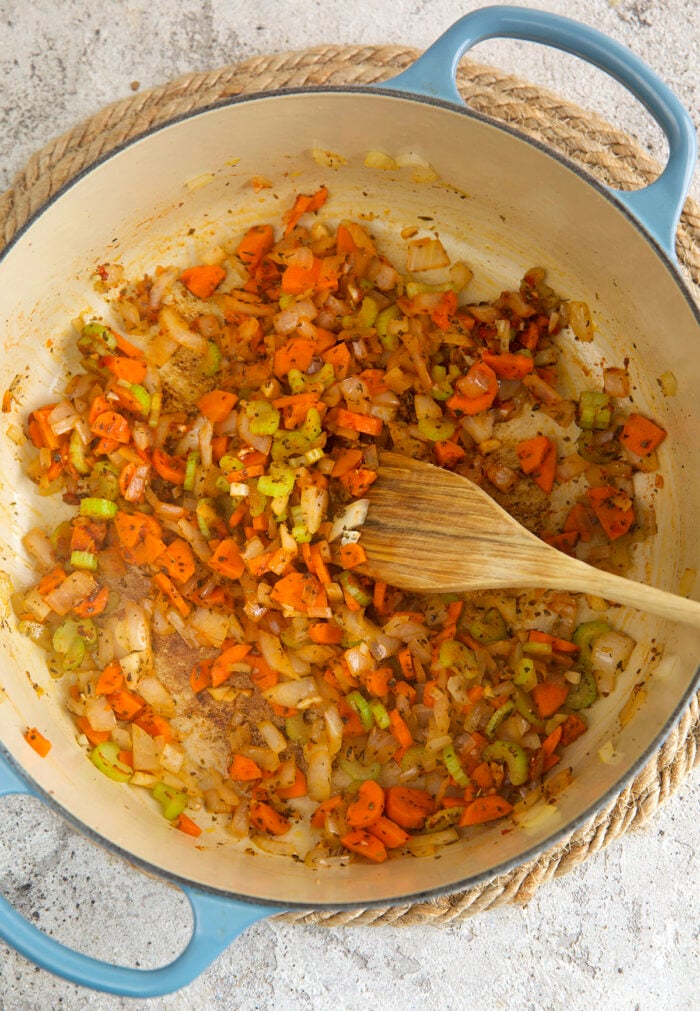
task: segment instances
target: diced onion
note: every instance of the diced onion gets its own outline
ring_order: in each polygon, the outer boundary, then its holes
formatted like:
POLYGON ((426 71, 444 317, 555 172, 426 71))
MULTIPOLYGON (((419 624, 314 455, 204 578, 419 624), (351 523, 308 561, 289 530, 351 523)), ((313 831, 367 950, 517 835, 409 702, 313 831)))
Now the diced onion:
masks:
POLYGON ((304 709, 321 701, 314 677, 306 677, 297 680, 279 683, 264 691, 263 695, 270 701, 286 707, 304 709))
POLYGON ((607 673, 613 674, 622 670, 627 662, 635 646, 635 641, 628 636, 616 631, 611 631, 605 633, 594 640, 591 647, 591 662, 594 669, 607 673))
POLYGON ((197 353, 204 354, 207 349, 207 342, 202 335, 193 332, 178 311, 169 306, 162 308, 159 317, 159 323, 165 334, 175 342, 197 353))
POLYGON ((357 499, 345 507, 334 517, 328 541, 331 542, 337 539, 345 532, 349 530, 354 530, 362 526, 365 522, 369 506, 369 499, 357 499))

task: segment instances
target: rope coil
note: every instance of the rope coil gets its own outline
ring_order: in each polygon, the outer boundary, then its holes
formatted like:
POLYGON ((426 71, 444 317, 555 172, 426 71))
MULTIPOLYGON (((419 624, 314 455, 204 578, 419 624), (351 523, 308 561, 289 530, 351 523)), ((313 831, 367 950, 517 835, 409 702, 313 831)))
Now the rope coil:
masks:
MULTIPOLYGON (((194 73, 111 104, 33 154, 7 192, 0 196, 0 250, 48 199, 79 172, 130 139, 177 116, 199 110, 236 95, 309 86, 374 84, 392 77, 416 61, 417 50, 397 46, 321 46, 306 50, 254 57, 242 63, 206 72, 194 73)), ((284 913, 278 919, 305 925, 340 926, 444 926, 507 903, 526 904, 548 880, 567 873, 632 828, 639 828, 680 785, 700 760, 700 694, 694 698, 660 750, 634 780, 616 798, 563 841, 533 860, 474 888, 426 901, 367 909, 284 913)), ((658 164, 635 142, 600 118, 547 91, 487 66, 463 59, 456 81, 469 108, 508 124, 557 150, 606 184, 629 190, 647 184, 661 172, 658 164)), ((688 198, 677 233, 677 255, 693 293, 700 302, 700 205, 688 198)))

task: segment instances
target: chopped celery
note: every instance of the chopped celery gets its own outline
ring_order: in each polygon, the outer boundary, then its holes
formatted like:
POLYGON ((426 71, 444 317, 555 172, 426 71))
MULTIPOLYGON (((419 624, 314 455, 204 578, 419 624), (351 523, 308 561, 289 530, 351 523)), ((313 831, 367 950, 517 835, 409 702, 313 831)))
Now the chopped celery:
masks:
POLYGON ((113 519, 118 510, 117 503, 108 498, 86 497, 81 500, 80 505, 80 516, 98 519, 113 519))
POLYGON ((365 730, 371 729, 374 721, 372 711, 369 704, 359 691, 354 691, 346 696, 346 700, 359 717, 362 725, 365 730))
POLYGON ((371 597, 366 594, 359 583, 356 577, 350 571, 344 570, 338 574, 337 580, 350 597, 363 607, 368 606, 371 602, 371 597))
POLYGON ((187 805, 188 797, 186 792, 177 790, 173 787, 161 782, 155 785, 151 792, 153 797, 161 804, 163 816, 170 821, 174 820, 178 815, 182 813, 187 805))
POLYGON ((117 346, 117 342, 115 334, 105 325, 95 321, 86 324, 83 328, 82 333, 77 342, 78 346, 83 354, 113 352, 117 346))
POLYGON ((368 295, 363 298, 359 311, 357 314, 357 323, 359 327, 364 328, 373 327, 377 318, 378 312, 378 305, 375 299, 368 295))
POLYGON ((185 491, 192 491, 194 486, 195 479, 198 463, 199 465, 200 455, 198 451, 194 450, 187 453, 186 466, 183 487, 185 491))
POLYGON ((399 763, 403 772, 415 767, 420 767, 425 756, 426 752, 424 745, 419 744, 410 746, 401 758, 399 763))
POLYGON ((515 707, 513 701, 509 699, 494 712, 487 723, 485 730, 486 736, 490 739, 494 736, 498 728, 505 718, 512 712, 515 707))
POLYGON ((218 519, 218 515, 211 500, 203 498, 198 500, 195 511, 195 514, 200 532, 206 539, 210 539, 212 535, 212 530, 218 519))
POLYGON ((473 678, 477 672, 476 658, 473 651, 459 641, 453 639, 443 640, 440 646, 438 656, 438 667, 448 669, 473 678))
POLYGON ((375 722, 380 729, 387 729, 390 725, 390 720, 388 712, 382 702, 376 699, 374 699, 369 702, 369 707, 375 722))
POLYGON ((485 644, 503 640, 507 637, 507 628, 506 623, 498 609, 494 607, 487 610, 484 614, 477 618, 468 625, 468 630, 471 636, 479 642, 485 644))
POLYGON ((457 805, 447 808, 443 808, 435 812, 428 817, 425 822, 423 832, 430 833, 440 832, 453 827, 457 825, 463 813, 464 807, 457 805))
POLYGON ((280 422, 280 412, 271 404, 265 400, 255 400, 249 402, 246 407, 246 413, 249 420, 250 431, 256 435, 272 435, 278 430, 280 422))
POLYGON ((285 730, 287 738, 295 744, 305 743, 309 738, 310 727, 304 720, 303 714, 298 713, 285 719, 285 730))
POLYGON ((162 405, 162 395, 158 390, 151 395, 151 402, 148 423, 150 427, 154 428, 159 424, 162 405))
POLYGON ((418 422, 418 428, 421 434, 431 441, 444 441, 450 439, 456 429, 455 423, 450 418, 421 418, 418 422))
POLYGON ((594 640, 604 634, 610 632, 610 626, 607 622, 600 620, 592 620, 581 624, 575 630, 572 638, 574 642, 580 649, 579 659, 584 669, 591 670, 591 650, 594 640))
POLYGON ((79 635, 77 623, 73 619, 67 618, 54 632, 52 641, 53 649, 61 659, 61 666, 64 671, 74 669, 80 666, 84 659, 86 651, 85 640, 79 635))
POLYGON ((527 657, 522 657, 517 666, 514 678, 515 684, 521 687, 524 691, 529 692, 537 685, 537 674, 534 661, 527 657))
POLYGON ((469 784, 469 778, 462 766, 451 743, 443 749, 442 758, 444 764, 447 770, 459 787, 465 789, 469 784))
POLYGON ((99 771, 109 778, 119 782, 127 782, 133 774, 133 769, 118 758, 119 750, 118 744, 111 740, 97 744, 90 753, 90 759, 99 771))
POLYGON ((611 422, 612 412, 609 395, 602 392, 587 390, 580 393, 577 422, 580 428, 589 431, 595 429, 603 430, 608 428, 611 422))
POLYGON ((522 649, 524 653, 530 656, 548 657, 552 655, 552 644, 548 642, 530 641, 523 643, 522 649))
POLYGON ((293 368, 288 371, 287 379, 291 390, 293 394, 298 394, 306 392, 306 382, 304 374, 298 369, 293 368))
POLYGON ((381 766, 379 762, 372 763, 366 766, 355 760, 338 757, 337 761, 339 769, 354 780, 361 781, 372 779, 376 780, 381 775, 381 766))
POLYGON ((524 784, 529 779, 529 764, 527 754, 521 746, 512 741, 498 740, 488 745, 481 754, 485 761, 503 762, 507 765, 511 784, 517 786, 524 784))
POLYGON ((258 478, 257 489, 261 494, 270 498, 275 498, 291 494, 295 481, 295 472, 290 466, 274 460, 269 466, 268 473, 258 478))
POLYGON ((222 360, 222 356, 221 351, 217 343, 212 340, 208 340, 203 363, 203 369, 205 374, 210 377, 215 375, 221 370, 222 360))
POLYGON ((587 669, 581 672, 581 678, 578 684, 572 687, 566 699, 566 706, 571 709, 575 710, 579 710, 587 708, 595 702, 598 696, 598 692, 595 677, 592 670, 587 669))
POLYGON ((76 632, 87 646, 94 646, 97 642, 97 629, 93 621, 89 618, 79 618, 76 623, 76 632))
POLYGON ((226 454, 219 459, 219 466, 225 475, 234 471, 241 470, 245 467, 243 464, 237 457, 226 454))
POLYGON ((514 704, 516 709, 524 718, 528 720, 535 729, 540 730, 544 729, 544 722, 533 709, 531 701, 529 697, 522 689, 518 688, 514 693, 513 698, 514 704))
POLYGON ((313 534, 309 532, 304 524, 295 524, 291 530, 291 535, 297 543, 308 543, 312 540, 313 534))
POLYGON ((74 429, 71 434, 69 442, 69 458, 70 462, 77 472, 84 475, 89 473, 90 468, 85 457, 84 448, 82 441, 77 430, 78 429, 74 429))
POLYGON ((85 551, 72 551, 70 557, 70 563, 73 568, 83 570, 96 571, 98 567, 97 557, 93 552, 85 551))
POLYGON ((151 396, 145 388, 139 384, 132 384, 129 388, 129 392, 133 395, 140 405, 141 413, 145 416, 149 415, 151 407, 151 396))

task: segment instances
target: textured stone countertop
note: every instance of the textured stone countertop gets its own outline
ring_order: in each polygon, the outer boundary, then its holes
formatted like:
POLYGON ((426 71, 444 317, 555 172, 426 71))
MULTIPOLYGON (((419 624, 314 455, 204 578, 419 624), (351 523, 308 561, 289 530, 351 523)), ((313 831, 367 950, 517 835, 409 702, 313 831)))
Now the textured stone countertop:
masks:
MULTIPOLYGON (((526 908, 502 907, 447 928, 320 928, 263 922, 249 929, 199 979, 180 993, 151 1001, 132 1001, 89 991, 49 975, 0 944, 0 1007, 4 1011, 99 1008, 220 1009, 391 1009, 396 1007, 442 1009, 688 1009, 700 1007, 700 781, 695 773, 641 831, 628 834, 566 876, 544 886, 526 908)), ((109 102, 130 95, 132 82, 148 88, 190 71, 210 69, 254 55, 329 43, 406 44, 424 48, 455 19, 478 5, 464 0, 388 0, 384 4, 362 0, 193 0, 188 4, 161 0, 103 0, 97 5, 80 0, 0 0, 0 190, 6 188, 31 152, 109 102)), ((189 937, 189 915, 182 897, 161 882, 149 879, 83 839, 35 801, 12 797, 0 803, 0 891, 28 916, 63 941, 96 956, 149 967, 169 962, 189 937)), ((595 26, 634 49, 666 79, 700 123, 700 6, 693 0, 554 0, 526 5, 566 14, 595 26)), ((657 153, 659 136, 641 109, 610 81, 598 91, 587 69, 572 59, 535 47, 500 41, 481 45, 473 56, 547 87, 609 119, 657 153)))

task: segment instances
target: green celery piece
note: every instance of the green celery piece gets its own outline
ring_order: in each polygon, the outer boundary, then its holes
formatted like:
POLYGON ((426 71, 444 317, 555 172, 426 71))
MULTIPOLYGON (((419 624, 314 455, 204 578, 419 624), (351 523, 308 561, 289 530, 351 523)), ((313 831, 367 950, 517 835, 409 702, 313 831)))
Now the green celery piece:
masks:
POLYGON ((507 765, 511 782, 515 787, 524 784, 529 777, 529 764, 527 754, 521 746, 512 741, 497 740, 486 746, 481 756, 487 761, 503 762, 507 765))
POLYGON ((186 792, 177 790, 173 787, 161 782, 155 785, 151 792, 154 798, 161 804, 163 816, 168 820, 171 821, 178 817, 184 810, 187 805, 188 797, 186 792))
POLYGON ((222 360, 222 353, 217 343, 212 340, 208 340, 203 365, 204 372, 207 376, 211 377, 215 375, 221 370, 222 360))
POLYGON ((505 718, 514 710, 515 706, 513 701, 509 699, 494 712, 487 723, 485 730, 486 735, 489 739, 493 738, 498 728, 505 718))
POLYGON ((100 743, 93 748, 89 757, 98 770, 109 778, 118 782, 127 782, 133 774, 133 769, 118 759, 119 747, 114 741, 106 741, 100 743))
POLYGON ((263 436, 268 435, 273 435, 278 430, 281 418, 280 411, 266 400, 255 400, 248 402, 246 409, 246 413, 249 420, 250 431, 254 434, 263 436))
POLYGON ((369 704, 359 691, 354 691, 346 696, 346 702, 352 707, 359 717, 363 727, 366 730, 370 730, 374 722, 372 711, 369 704))
POLYGON ((451 743, 443 749, 442 758, 444 764, 447 770, 459 787, 465 789, 469 784, 469 778, 462 766, 451 743))
POLYGON ((457 428, 455 424, 450 418, 423 418, 418 421, 418 428, 422 435, 433 442, 449 440, 457 428))
POLYGON ((477 618, 468 625, 468 630, 471 636, 479 642, 485 644, 503 640, 507 637, 507 625, 500 612, 497 608, 493 607, 487 610, 484 614, 477 618))
POLYGON ((581 674, 581 679, 578 685, 573 686, 569 692, 566 701, 566 707, 576 711, 590 707, 596 700, 598 696, 597 687, 594 674, 591 669, 585 669, 581 674))
POLYGON ((80 516, 98 519, 114 519, 118 510, 117 503, 108 498, 96 497, 87 497, 80 500, 80 516))

